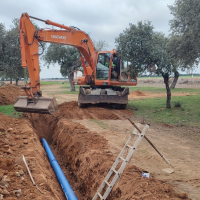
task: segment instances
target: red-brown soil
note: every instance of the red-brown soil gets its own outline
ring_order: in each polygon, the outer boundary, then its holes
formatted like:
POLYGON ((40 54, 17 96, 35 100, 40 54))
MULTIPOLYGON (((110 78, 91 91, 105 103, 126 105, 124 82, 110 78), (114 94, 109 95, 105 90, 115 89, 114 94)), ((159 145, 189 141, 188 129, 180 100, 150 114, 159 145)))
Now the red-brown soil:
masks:
POLYGON ((14 104, 17 99, 17 97, 21 95, 21 96, 25 95, 25 93, 21 88, 20 86, 15 86, 11 84, 6 84, 1 87, 0 88, 0 105, 7 105, 14 104))
MULTIPOLYGON (((27 114, 21 119, 15 119, 5 116, 0 113, 0 176, 9 183, 8 187, 2 186, 2 180, 0 180, 0 193, 5 189, 10 193, 4 195, 4 199, 36 199, 40 200, 44 199, 51 200, 55 199, 59 200, 66 199, 54 173, 50 165, 46 154, 40 142, 40 138, 45 137, 50 145, 59 163, 76 194, 78 199, 87 200, 91 200, 115 160, 117 155, 122 147, 123 140, 132 133, 130 127, 126 125, 125 119, 135 114, 128 110, 116 110, 107 108, 92 106, 82 109, 77 106, 77 102, 73 102, 66 102, 59 105, 59 110, 51 115, 33 114, 27 114), (15 163, 14 159, 24 154, 27 161, 34 179, 39 188, 45 193, 43 194, 33 185, 25 168, 15 163), (108 131, 99 126, 91 131, 93 124, 97 121, 107 124, 112 128, 108 131), (18 172, 22 169, 25 175, 16 176, 16 172, 18 172), (21 189, 20 196, 15 190, 21 189), (82 123, 86 122, 87 126, 82 123)), ((155 161, 160 164, 160 160, 150 151, 146 149, 139 150, 134 157, 134 163, 131 161, 125 169, 119 180, 108 198, 110 200, 118 200, 141 199, 146 200, 171 199, 175 200, 182 199, 189 199, 185 192, 178 192, 174 190, 174 185, 181 186, 182 180, 176 177, 180 170, 184 177, 184 173, 179 167, 185 163, 178 162, 174 175, 174 180, 171 185, 165 178, 156 179, 156 172, 151 173, 150 179, 144 178, 142 176, 143 167, 152 170, 154 162, 151 158, 155 158, 155 161), (150 165, 145 167, 146 164, 150 165)), ((176 148, 176 154, 180 153, 178 148, 174 147, 175 139, 178 134, 182 141, 181 134, 173 133, 174 141, 167 140, 164 136, 167 132, 161 132, 170 127, 159 126, 159 130, 152 129, 155 138, 160 138, 159 148, 168 145, 172 150, 176 148)), ((192 186, 198 187, 198 177, 194 180, 186 177, 184 181, 191 182, 192 186)), ((189 159, 194 155, 187 151, 189 159)), ((182 162, 187 161, 181 155, 182 162)), ((138 97, 144 95, 137 92, 138 97)), ((13 93, 13 97, 19 95, 13 93)), ((187 187, 185 190, 180 191, 189 191, 187 187)), ((198 153, 198 148, 194 147, 198 153)), ((166 148, 166 152, 171 151, 166 148)), ((172 175, 162 175, 168 177, 172 175)), ((7 91, 4 90, 4 96, 7 91)), ((183 144, 182 147, 187 148, 183 144)), ((193 191, 197 191, 196 187, 193 191)))
MULTIPOLYGON (((62 168, 74 189, 78 199, 91 199, 94 195, 99 186, 116 158, 110 150, 107 140, 102 136, 96 133, 90 131, 82 125, 73 121, 74 119, 91 119, 91 115, 86 114, 88 109, 93 113, 93 119, 99 119, 98 113, 103 113, 108 118, 108 113, 111 113, 111 110, 103 108, 95 108, 91 107, 87 109, 79 109, 76 102, 68 102, 59 106, 59 111, 52 115, 32 114, 28 114, 27 117, 32 123, 38 133, 40 138, 45 136, 48 140, 54 152, 57 157, 62 168), (69 109, 73 105, 73 110, 69 109), (96 109, 99 111, 95 113, 96 109)), ((142 177, 142 170, 132 165, 128 165, 128 166, 121 178, 116 185, 108 199, 178 199, 188 199, 187 194, 176 194, 171 185, 153 178, 147 179, 142 177)), ((112 110, 112 113, 122 114, 120 119, 127 117, 131 114, 129 111, 112 110)), ((115 119, 119 119, 116 115, 115 119)), ((112 115, 110 119, 113 119, 112 115)))

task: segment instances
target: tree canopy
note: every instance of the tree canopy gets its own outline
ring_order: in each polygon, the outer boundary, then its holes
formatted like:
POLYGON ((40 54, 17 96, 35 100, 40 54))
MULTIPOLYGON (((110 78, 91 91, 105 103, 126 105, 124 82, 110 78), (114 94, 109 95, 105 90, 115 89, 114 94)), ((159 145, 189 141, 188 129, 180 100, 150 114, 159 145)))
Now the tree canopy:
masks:
POLYGON ((200 54, 200 41, 199 43, 200 34, 199 29, 200 31, 200 1, 198 0, 175 0, 174 4, 169 6, 170 11, 174 18, 170 21, 171 31, 172 29, 171 42, 171 46, 173 46, 171 50, 179 60, 182 68, 182 70, 187 69, 199 64, 200 54))
POLYGON ((49 64, 54 64, 58 63, 60 66, 60 72, 62 75, 63 76, 68 76, 68 72, 70 67, 72 66, 74 62, 78 60, 80 57, 79 51, 74 47, 63 45, 51 43, 47 49, 47 50, 43 58, 48 68, 51 65, 49 64))
POLYGON ((138 22, 137 25, 131 24, 116 39, 117 46, 117 50, 120 54, 123 60, 130 62, 130 66, 129 70, 132 75, 138 75, 138 73, 143 73, 146 71, 154 72, 157 74, 167 73, 171 72, 171 66, 169 57, 167 51, 167 46, 168 38, 163 35, 165 34, 158 32, 154 32, 154 28, 148 20, 147 22, 138 22))
MULTIPOLYGON (((147 71, 151 73, 161 74, 163 76, 167 91, 167 108, 171 108, 170 104, 171 94, 169 86, 169 75, 173 69, 173 65, 172 61, 171 56, 168 51, 167 46, 169 40, 163 33, 154 31, 154 28, 150 21, 145 21, 144 23, 140 21, 136 25, 132 24, 129 24, 129 28, 127 28, 116 38, 117 48, 118 53, 120 54, 123 60, 128 62, 129 66, 128 71, 130 72, 131 76, 135 76, 139 74, 139 73, 143 73, 147 71)), ((174 64, 176 61, 174 59, 174 64)))
POLYGON ((0 32, 4 34, 0 36, 0 44, 1 48, 0 53, 0 62, 1 76, 3 76, 3 77, 17 80, 22 77, 23 77, 23 69, 21 66, 21 55, 20 46, 18 40, 18 25, 19 21, 18 19, 14 19, 13 22, 13 26, 9 29, 11 30, 6 30, 3 24, 0 25, 0 32))

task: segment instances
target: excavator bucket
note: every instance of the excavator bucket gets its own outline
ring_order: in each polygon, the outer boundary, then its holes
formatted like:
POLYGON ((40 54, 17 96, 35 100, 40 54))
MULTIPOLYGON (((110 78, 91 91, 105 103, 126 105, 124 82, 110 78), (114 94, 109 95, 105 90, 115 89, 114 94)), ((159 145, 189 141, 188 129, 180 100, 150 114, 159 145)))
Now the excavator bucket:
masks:
POLYGON ((55 111, 58 110, 57 103, 56 104, 56 99, 54 98, 39 97, 36 101, 37 102, 31 101, 29 100, 27 96, 19 96, 17 100, 14 105, 14 109, 19 112, 37 113, 48 114, 50 114, 55 111))

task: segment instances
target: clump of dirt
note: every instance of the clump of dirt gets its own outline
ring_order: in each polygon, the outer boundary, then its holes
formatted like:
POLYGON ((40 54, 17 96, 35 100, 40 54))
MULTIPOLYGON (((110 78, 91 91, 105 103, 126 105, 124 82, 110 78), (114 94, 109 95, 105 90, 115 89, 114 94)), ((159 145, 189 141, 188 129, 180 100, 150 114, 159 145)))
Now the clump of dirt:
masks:
POLYGON ((22 95, 21 96, 25 95, 24 89, 23 91, 20 87, 21 86, 17 86, 10 84, 6 84, 1 87, 0 88, 0 105, 7 105, 14 104, 18 97, 18 96, 22 95))

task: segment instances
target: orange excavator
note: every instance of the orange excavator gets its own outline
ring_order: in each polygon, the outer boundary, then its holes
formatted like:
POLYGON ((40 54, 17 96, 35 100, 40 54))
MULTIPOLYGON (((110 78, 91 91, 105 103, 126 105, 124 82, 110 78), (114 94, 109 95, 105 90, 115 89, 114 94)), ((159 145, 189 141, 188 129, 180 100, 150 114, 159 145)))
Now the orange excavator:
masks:
POLYGON ((53 22, 49 20, 43 20, 30 16, 26 13, 23 13, 20 19, 19 28, 19 32, 21 52, 22 68, 28 68, 30 82, 21 87, 24 89, 27 96, 19 96, 14 105, 15 110, 21 112, 29 112, 50 114, 58 109, 55 98, 50 98, 42 97, 42 93, 40 89, 39 64, 39 43, 43 42, 60 43, 58 44, 70 45, 78 49, 80 53, 80 58, 83 69, 83 76, 78 77, 74 76, 73 84, 81 85, 79 89, 78 105, 83 108, 86 104, 107 103, 111 104, 118 108, 125 109, 128 102, 129 87, 120 87, 123 86, 133 86, 137 84, 137 78, 132 79, 126 72, 127 67, 127 62, 125 62, 119 57, 117 55, 115 50, 109 51, 103 51, 97 52, 92 41, 87 33, 84 32, 75 27, 70 27, 53 22), (30 19, 30 18, 41 21, 49 25, 60 28, 61 29, 52 29, 46 28, 38 30, 37 31, 30 19))

